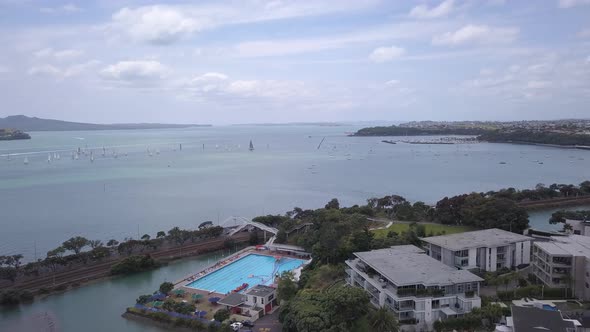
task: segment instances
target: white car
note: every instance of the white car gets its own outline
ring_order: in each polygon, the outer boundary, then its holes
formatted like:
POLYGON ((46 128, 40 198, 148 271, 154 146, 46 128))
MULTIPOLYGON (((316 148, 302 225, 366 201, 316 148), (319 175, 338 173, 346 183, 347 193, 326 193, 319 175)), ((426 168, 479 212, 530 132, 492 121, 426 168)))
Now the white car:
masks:
POLYGON ((235 322, 230 325, 230 326, 234 331, 238 331, 242 328, 243 324, 240 322, 235 322))

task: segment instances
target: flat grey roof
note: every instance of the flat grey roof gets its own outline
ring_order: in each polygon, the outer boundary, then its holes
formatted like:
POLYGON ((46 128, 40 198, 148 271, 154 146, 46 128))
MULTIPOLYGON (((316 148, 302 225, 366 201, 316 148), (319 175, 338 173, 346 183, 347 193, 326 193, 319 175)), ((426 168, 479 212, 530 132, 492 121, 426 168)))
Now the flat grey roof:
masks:
POLYGON ((227 296, 219 301, 218 302, 219 304, 226 305, 231 307, 235 307, 240 305, 244 303, 246 299, 244 295, 240 293, 231 293, 231 294, 227 296))
POLYGON ((514 328, 514 332, 537 332, 541 331, 564 332, 572 331, 576 328, 572 321, 565 321, 559 311, 553 311, 532 307, 527 307, 511 306, 514 328))
POLYGON ((304 248, 297 246, 293 245, 281 244, 276 244, 275 243, 268 245, 269 248, 273 248, 278 250, 293 251, 304 253, 307 253, 304 248))
POLYGON ((496 247, 505 246, 513 243, 534 240, 530 237, 510 232, 495 228, 491 229, 481 230, 454 234, 421 238, 423 241, 454 251, 462 250, 471 248, 486 247, 496 247))
POLYGON ((482 281, 483 279, 470 272, 465 270, 461 270, 448 266, 425 254, 425 251, 413 245, 403 245, 384 249, 353 253, 359 259, 398 286, 418 284, 423 284, 426 286, 438 286, 455 284, 459 283, 476 282, 482 281))
POLYGON ((246 293, 247 295, 251 295, 259 297, 265 297, 275 292, 275 289, 271 287, 263 285, 257 285, 247 291, 246 293))
POLYGON ((551 237, 551 240, 547 242, 535 242, 535 246, 537 246, 544 251, 551 255, 580 256, 590 257, 590 237, 578 235, 571 235, 567 236, 557 236, 551 237))

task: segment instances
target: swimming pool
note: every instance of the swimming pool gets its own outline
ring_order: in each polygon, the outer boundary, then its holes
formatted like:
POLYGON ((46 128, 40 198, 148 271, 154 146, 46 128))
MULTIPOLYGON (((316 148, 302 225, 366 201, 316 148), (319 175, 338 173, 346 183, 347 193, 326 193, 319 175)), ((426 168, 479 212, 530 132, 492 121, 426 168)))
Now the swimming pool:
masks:
POLYGON ((273 283, 274 274, 293 270, 302 265, 305 261, 300 259, 283 257, 276 263, 276 257, 256 254, 249 254, 201 278, 186 285, 188 287, 200 289, 223 294, 230 292, 246 282, 249 288, 259 284, 269 285, 273 283))

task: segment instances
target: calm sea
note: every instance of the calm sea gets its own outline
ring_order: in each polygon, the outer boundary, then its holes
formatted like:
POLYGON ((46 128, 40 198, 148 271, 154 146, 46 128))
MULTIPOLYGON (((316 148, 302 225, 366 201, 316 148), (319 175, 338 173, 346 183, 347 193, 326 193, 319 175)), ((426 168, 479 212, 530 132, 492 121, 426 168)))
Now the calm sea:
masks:
MULTIPOLYGON (((347 137, 346 133, 359 129, 354 126, 228 126, 222 127, 158 130, 57 132, 33 132, 31 140, 0 142, 0 254, 22 253, 29 259, 39 258, 71 236, 79 235, 103 241, 166 231, 175 226, 194 227, 206 220, 222 222, 231 216, 253 217, 261 214, 282 213, 295 207, 318 208, 335 196, 343 205, 362 204, 369 197, 398 194, 410 199, 433 203, 444 196, 473 191, 485 191, 507 187, 526 188, 541 183, 577 183, 590 178, 590 151, 503 144, 415 145, 402 143, 394 145, 382 143, 379 137, 347 137), (88 153, 75 160, 71 154, 79 148, 88 153), (251 139, 255 151, 247 150, 251 139), (91 150, 95 162, 89 161, 91 150)), ((532 219, 539 228, 550 228, 546 221, 547 214, 535 213, 532 219)))
MULTIPOLYGON (((28 141, 0 142, 0 155, 10 154, 10 161, 0 156, 0 254, 23 252, 29 259, 44 256, 45 252, 70 236, 81 235, 94 239, 122 238, 169 229, 174 226, 194 227, 204 220, 222 221, 233 215, 248 217, 269 213, 283 213, 293 207, 317 208, 335 196, 345 205, 362 203, 369 197, 396 193, 411 199, 434 203, 443 196, 466 192, 491 190, 511 186, 519 188, 531 187, 539 183, 578 183, 590 177, 590 151, 585 151, 502 144, 436 145, 383 144, 380 138, 345 137, 345 133, 355 131, 355 127, 285 126, 276 127, 240 126, 169 130, 72 132, 32 132, 33 139, 28 141), (79 147, 93 152, 94 162, 87 156, 72 161, 71 153, 79 147), (47 162, 48 154, 59 153, 60 159, 47 162), (251 152, 247 149, 250 139, 256 149, 251 152), (25 155, 30 163, 24 166, 25 155)), ((127 277, 102 281, 20 307, 0 310, 0 331, 47 331, 53 325, 56 331, 119 332, 164 331, 155 327, 125 320, 119 316, 141 294, 152 293, 161 282, 177 280, 219 257, 219 253, 180 262, 155 270, 127 277)), ((550 229, 548 211, 531 212, 531 223, 540 228, 550 229)))

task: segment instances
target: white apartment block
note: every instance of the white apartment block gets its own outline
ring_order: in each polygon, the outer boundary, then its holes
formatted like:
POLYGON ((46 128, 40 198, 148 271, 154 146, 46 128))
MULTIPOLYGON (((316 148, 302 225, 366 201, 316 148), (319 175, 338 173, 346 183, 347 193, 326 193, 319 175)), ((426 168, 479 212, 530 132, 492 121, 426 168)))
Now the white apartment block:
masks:
POLYGON ((483 230, 422 238, 420 239, 425 242, 427 251, 430 256, 443 263, 450 266, 468 270, 475 269, 492 272, 505 267, 510 269, 523 264, 530 264, 531 246, 532 238, 522 235, 498 229, 488 229, 483 230))
POLYGON ((590 237, 579 235, 570 235, 568 236, 552 236, 548 242, 535 242, 533 246, 533 254, 532 271, 538 279, 550 287, 557 288, 572 288, 574 292, 574 297, 586 300, 590 300, 590 237))
POLYGON ((403 245, 384 249, 353 253, 356 258, 346 261, 346 280, 349 285, 362 288, 370 295, 371 303, 377 307, 385 307, 391 310, 402 324, 416 325, 417 329, 431 330, 433 323, 439 319, 461 316, 482 305, 479 295, 479 286, 482 279, 471 272, 450 267, 428 256, 425 251, 412 245, 403 245))
POLYGON ((590 236, 590 221, 574 220, 566 219, 566 220, 564 224, 571 226, 571 230, 566 230, 567 233, 571 234, 587 236, 590 236))

